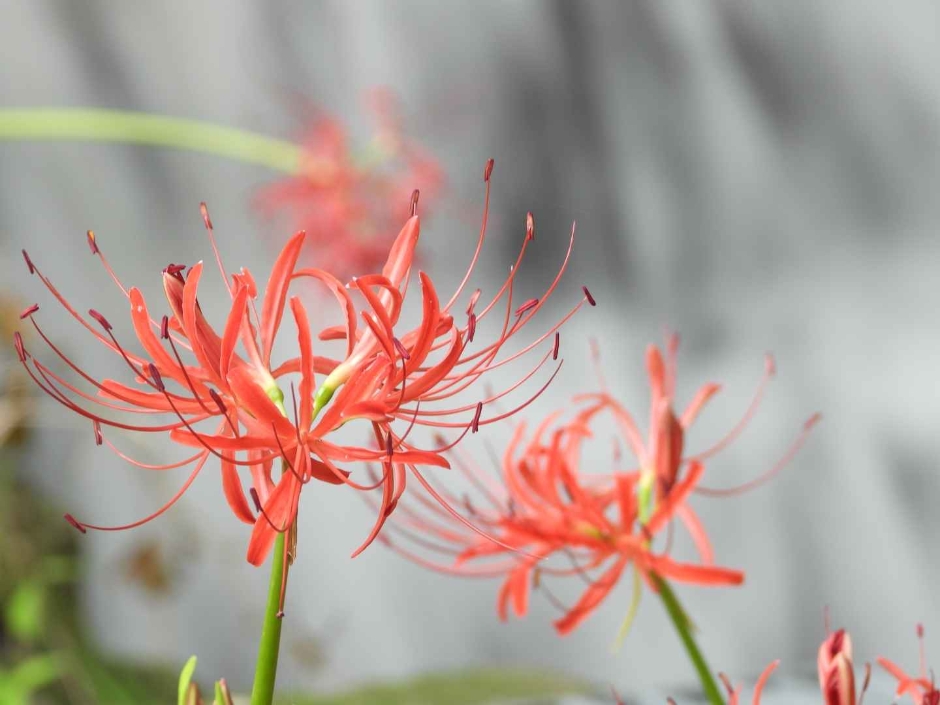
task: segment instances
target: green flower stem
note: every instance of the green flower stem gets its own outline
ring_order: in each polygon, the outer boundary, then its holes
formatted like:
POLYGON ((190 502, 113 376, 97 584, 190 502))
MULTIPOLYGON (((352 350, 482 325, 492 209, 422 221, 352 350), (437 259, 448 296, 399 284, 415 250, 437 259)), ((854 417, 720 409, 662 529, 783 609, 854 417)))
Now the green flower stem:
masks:
POLYGON ((282 619, 278 614, 280 607, 280 596, 283 583, 287 578, 282 561, 286 531, 277 535, 272 554, 272 564, 267 604, 259 647, 254 681, 250 701, 251 705, 271 705, 273 701, 281 635, 282 619))
POLYGON ((279 172, 295 173, 299 170, 301 148, 292 143, 208 122, 121 110, 73 108, 38 108, 34 109, 0 109, 0 141, 54 140, 71 141, 94 141, 139 144, 206 153, 245 163, 263 166, 279 172))
POLYGON ((669 584, 661 577, 651 572, 650 577, 655 585, 667 611, 686 650, 698 674, 705 695, 712 705, 724 705, 724 701, 720 690, 691 632, 691 624, 685 612, 669 584))

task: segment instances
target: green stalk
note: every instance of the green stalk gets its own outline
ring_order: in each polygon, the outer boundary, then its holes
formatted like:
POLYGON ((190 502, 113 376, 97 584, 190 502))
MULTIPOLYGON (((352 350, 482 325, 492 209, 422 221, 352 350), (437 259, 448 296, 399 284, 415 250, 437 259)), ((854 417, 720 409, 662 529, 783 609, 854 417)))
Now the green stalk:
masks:
POLYGON ((691 624, 685 612, 669 584, 662 577, 650 572, 650 577, 657 588, 658 592, 694 667, 698 675, 705 695, 712 705, 724 705, 723 697, 710 669, 691 632, 691 624))
POLYGON ((272 553, 272 564, 267 604, 259 647, 254 681, 250 701, 251 705, 271 705, 273 700, 279 652, 282 620, 278 615, 280 607, 280 596, 283 583, 286 579, 282 558, 284 549, 285 533, 278 533, 272 553))
POLYGON ((299 169, 301 148, 292 143, 233 128, 202 121, 120 110, 75 108, 39 108, 35 109, 0 109, 0 141, 54 140, 69 141, 92 141, 126 143, 172 148, 209 154, 245 163, 263 166, 279 172, 296 173, 299 169))

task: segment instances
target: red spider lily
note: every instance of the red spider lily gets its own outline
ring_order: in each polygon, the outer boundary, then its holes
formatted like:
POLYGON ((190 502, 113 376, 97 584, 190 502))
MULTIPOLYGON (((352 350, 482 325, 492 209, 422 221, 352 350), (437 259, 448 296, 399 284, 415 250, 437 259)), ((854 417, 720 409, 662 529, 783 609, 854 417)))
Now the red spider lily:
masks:
POLYGON ((877 659, 878 664, 899 681, 896 692, 897 696, 909 695, 912 701, 917 705, 940 705, 940 692, 937 688, 932 673, 929 679, 926 663, 924 644, 924 630, 922 625, 917 625, 917 633, 919 644, 919 676, 915 677, 909 676, 904 670, 888 659, 881 657, 877 659))
POLYGON ((852 657, 852 643, 850 637, 843 628, 829 634, 819 647, 817 660, 820 688, 825 700, 825 705, 856 705, 855 684, 852 657))
POLYGON ((302 160, 299 173, 263 188, 257 194, 255 205, 266 218, 286 210, 296 227, 308 232, 307 247, 312 261, 341 278, 375 271, 385 259, 389 243, 401 222, 407 217, 406 196, 417 185, 427 197, 441 190, 444 177, 436 161, 404 135, 394 96, 386 90, 375 89, 369 96, 368 104, 375 120, 375 132, 369 145, 361 151, 352 150, 344 124, 332 117, 315 113, 305 128, 302 160))
MULTIPOLYGON (((416 329, 397 335, 396 330, 420 230, 418 215, 412 214, 393 245, 381 273, 357 278, 347 287, 324 270, 296 267, 305 235, 299 232, 286 245, 273 268, 258 315, 256 283, 247 269, 228 277, 215 245, 211 221, 203 208, 204 222, 232 303, 220 335, 205 319, 197 295, 204 265, 165 267, 163 282, 170 313, 157 322, 137 289, 125 287, 112 270, 92 233, 87 234, 89 245, 130 304, 133 327, 144 354, 132 354, 119 341, 110 322, 94 310, 82 317, 23 251, 28 266, 72 316, 133 371, 137 387, 94 378, 67 357, 36 323, 36 305, 23 312, 52 351, 98 393, 89 393, 72 384, 27 351, 19 334, 14 337, 20 361, 38 385, 58 402, 93 422, 96 440, 136 466, 161 471, 191 465, 193 471, 177 494, 152 515, 124 526, 104 527, 66 517, 78 529, 116 530, 136 527, 162 514, 183 495, 211 455, 221 459, 223 492, 237 518, 254 525, 247 560, 256 565, 263 562, 277 534, 294 527, 301 489, 311 478, 364 490, 383 488, 380 516, 360 551, 375 537, 403 491, 409 470, 435 499, 443 501, 418 471, 416 465, 449 466, 439 448, 419 450, 407 438, 417 425, 470 430, 502 420, 537 397, 545 387, 511 411, 483 417, 483 406, 512 392, 521 382, 474 405, 441 405, 489 372, 513 361, 554 335, 557 353, 557 328, 591 298, 588 293, 565 317, 521 351, 500 357, 506 343, 523 329, 555 289, 570 257, 570 246, 558 274, 540 301, 513 315, 512 292, 517 266, 478 318, 505 304, 505 322, 495 340, 471 352, 473 309, 480 293, 473 293, 466 325, 457 325, 450 311, 470 278, 485 237, 486 207, 476 253, 462 282, 450 300, 442 306, 430 277, 420 274, 424 316, 416 329), (291 283, 302 277, 324 283, 338 300, 346 325, 321 331, 319 338, 345 340, 346 354, 339 360, 313 355, 311 324, 301 299, 288 296, 291 283), (146 465, 124 454, 101 430, 107 427, 150 433, 164 433, 177 444, 196 449, 195 455, 167 465, 146 465), (272 348, 288 303, 296 328, 299 354, 273 367, 272 348), (340 445, 327 439, 339 427, 356 420, 369 422, 377 443, 368 447, 340 445), (381 462, 384 473, 368 485, 358 484, 337 463, 381 462), (110 418, 113 412, 148 418, 169 414, 170 422, 134 423, 110 418), (237 470, 250 469, 253 512, 237 470), (292 414, 285 408, 283 390, 292 376, 299 376, 298 386, 291 384, 292 414), (274 460, 282 462, 281 478, 271 477, 274 460), (350 291, 358 291, 365 305, 357 306, 350 291), (396 422, 407 425, 402 431, 392 427, 396 422)), ((521 381, 529 379, 552 354, 550 350, 521 381)), ((486 204, 489 198, 490 161, 486 170, 486 204)), ((533 238, 527 233, 521 252, 533 238)))
MULTIPOLYGON (((520 424, 500 464, 499 483, 493 483, 462 457, 456 463, 485 501, 482 507, 465 498, 466 518, 497 543, 474 534, 431 503, 401 511, 395 525, 399 535, 430 551, 454 556, 452 565, 429 560, 385 536, 384 542, 422 565, 449 573, 506 578, 498 597, 498 615, 505 620, 511 604, 517 615, 526 614, 531 586, 543 588, 542 575, 577 575, 587 583, 580 600, 554 624, 562 635, 571 632, 600 605, 632 563, 635 570, 634 597, 627 623, 633 618, 643 579, 656 591, 654 576, 701 585, 739 585, 743 580, 743 572, 714 566, 713 550, 702 525, 686 501, 697 489, 704 470, 703 459, 731 441, 744 422, 710 451, 686 458, 682 457, 682 432, 718 385, 707 385, 678 420, 662 402, 671 399, 675 343, 670 343, 670 367, 657 364, 655 347, 649 356, 654 397, 654 425, 650 433, 652 452, 647 450, 629 413, 607 393, 576 396, 570 420, 562 424, 562 410, 547 417, 526 442, 525 427, 520 424), (596 435, 593 426, 602 412, 611 416, 641 462, 636 470, 617 469, 607 474, 582 474, 583 441, 596 435), (700 563, 678 562, 670 557, 672 519, 677 518, 686 526, 698 550, 700 563), (571 566, 548 568, 541 563, 548 556, 566 557, 571 566), (651 468, 656 468, 657 492, 651 495, 651 468), (656 549, 656 537, 665 530, 665 548, 656 549), (471 562, 496 558, 501 560, 481 566, 471 562)), ((785 456, 783 463, 797 451, 817 417, 813 417, 785 456)), ((559 604, 546 588, 550 600, 559 604)), ((756 401, 745 417, 752 415, 756 401)))

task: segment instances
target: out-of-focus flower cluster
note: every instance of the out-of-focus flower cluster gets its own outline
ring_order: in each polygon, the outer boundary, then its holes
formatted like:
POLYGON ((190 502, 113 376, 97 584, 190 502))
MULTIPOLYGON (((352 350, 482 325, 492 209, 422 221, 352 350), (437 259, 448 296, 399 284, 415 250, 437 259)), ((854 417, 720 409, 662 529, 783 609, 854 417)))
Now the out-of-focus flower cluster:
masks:
POLYGON ((284 212, 297 230, 306 230, 305 261, 328 270, 341 279, 374 271, 383 261, 396 232, 408 214, 408 197, 414 188, 420 189, 426 201, 436 200, 444 185, 443 172, 437 161, 416 141, 408 137, 396 98, 389 90, 376 88, 367 94, 366 105, 375 125, 372 137, 363 146, 353 145, 347 126, 335 117, 314 110, 306 119, 300 140, 303 148, 299 173, 259 189, 254 202, 259 211, 268 218, 284 212))

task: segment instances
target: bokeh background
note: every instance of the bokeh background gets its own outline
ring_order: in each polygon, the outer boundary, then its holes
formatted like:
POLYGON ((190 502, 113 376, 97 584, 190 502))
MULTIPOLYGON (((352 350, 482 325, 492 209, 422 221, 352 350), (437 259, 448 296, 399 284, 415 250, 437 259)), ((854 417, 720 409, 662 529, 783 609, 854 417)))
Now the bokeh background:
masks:
MULTIPOLYGON (((681 332, 680 390, 689 395, 702 380, 720 380, 726 387, 689 441, 702 447, 738 420, 761 373, 764 351, 774 351, 780 372, 755 424, 708 469, 712 485, 733 484, 770 467, 814 410, 826 417, 800 455, 773 484, 737 499, 698 503, 722 563, 747 569, 747 584, 735 591, 681 590, 713 666, 747 680, 774 658, 784 659, 778 689, 812 682, 825 605, 852 632, 858 662, 883 654, 915 666, 914 624, 926 620, 928 648, 940 655, 940 563, 936 559, 940 403, 937 265, 940 247, 940 9, 935 2, 614 2, 174 2, 158 5, 38 1, 0 3, 1 106, 100 106, 191 117, 288 138, 297 132, 295 96, 303 96, 360 130, 366 126, 361 97, 371 86, 388 86, 400 96, 408 130, 441 162, 449 187, 426 221, 421 251, 435 280, 455 285, 474 245, 485 159, 495 157, 492 237, 483 255, 483 288, 501 281, 521 239, 526 210, 536 213, 539 237, 521 281, 534 291, 549 282, 576 219, 579 234, 572 267, 554 303, 559 316, 588 283, 601 305, 578 316, 562 333, 567 366, 530 414, 540 415, 593 384, 588 341, 596 337, 610 385, 639 414, 647 403, 642 351, 668 327, 681 332)), ((630 596, 626 586, 570 638, 555 638, 552 606, 536 596, 529 618, 501 625, 494 614, 496 583, 450 579, 424 571, 376 545, 352 562, 348 557, 372 524, 369 508, 333 487, 303 495, 299 562, 291 574, 281 687, 324 690, 438 670, 496 664, 561 669, 629 692, 686 694, 695 683, 660 606, 648 596, 624 650, 609 648, 630 596)), ((251 211, 248 201, 271 172, 209 156, 128 146, 0 142, 0 277, 4 295, 52 304, 19 258, 24 246, 80 308, 95 307, 119 321, 124 305, 87 249, 83 231, 93 227, 123 278, 156 296, 164 263, 209 257, 197 203, 209 202, 227 262, 264 272, 283 233, 251 211)), ((223 675, 243 687, 250 679, 267 575, 242 561, 247 533, 231 516, 209 471, 172 512, 138 531, 81 537, 80 616, 104 651, 141 662, 179 663, 196 652, 206 678, 223 675), (155 560, 166 575, 140 577, 155 560)), ((49 500, 89 520, 124 522, 143 515, 172 494, 182 477, 134 470, 95 446, 89 429, 47 399, 36 399, 30 439, 12 471, 49 500)), ((101 371, 107 362, 63 316, 57 332, 75 358, 101 371)), ((164 463, 160 443, 142 449, 164 463)))

